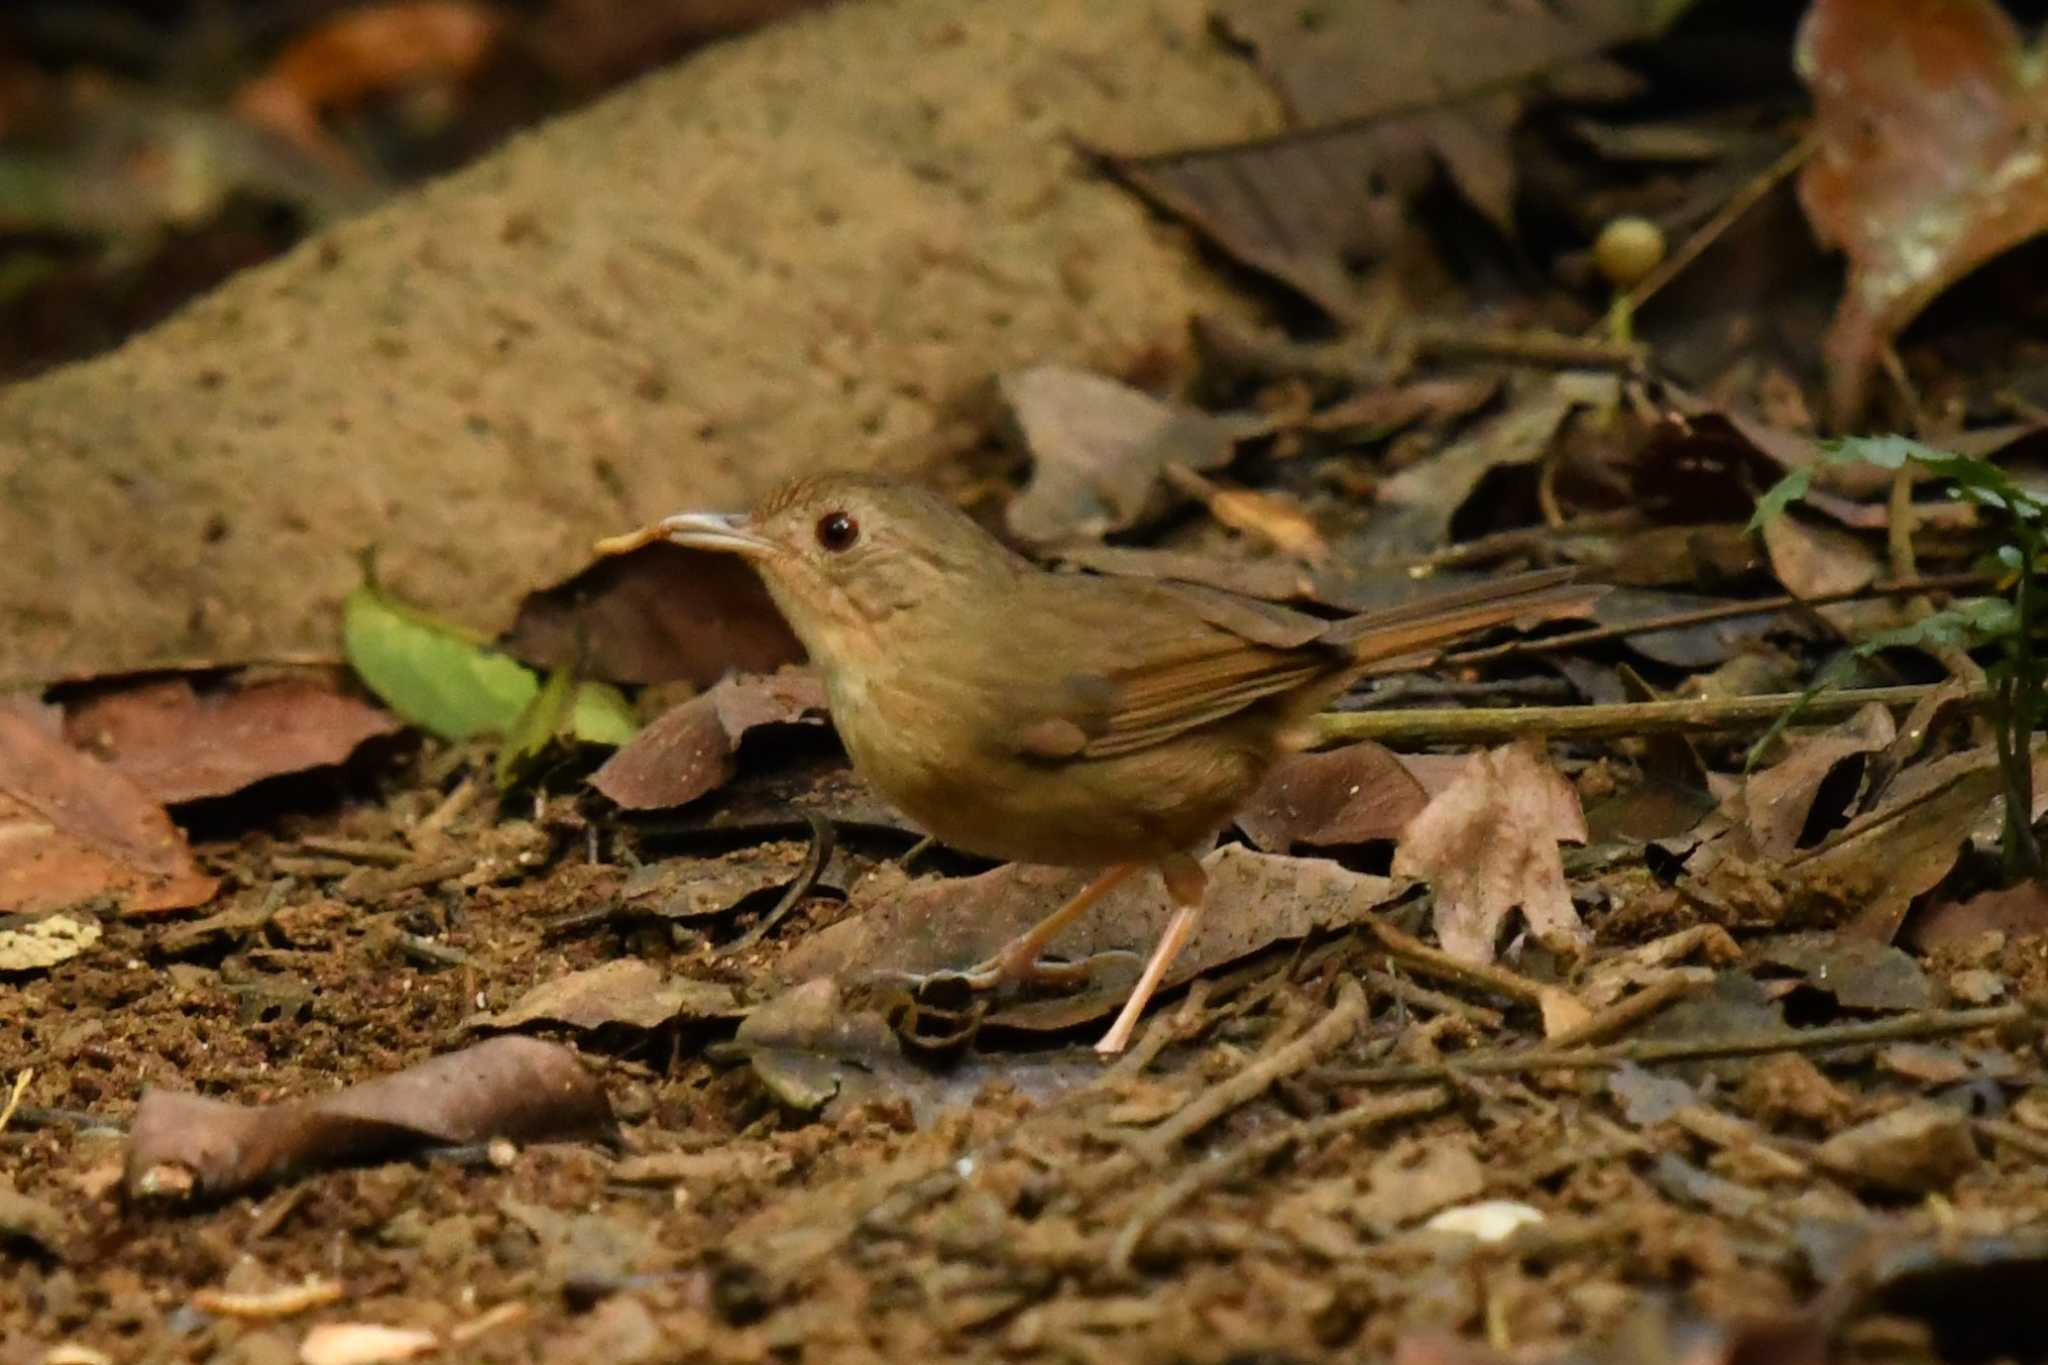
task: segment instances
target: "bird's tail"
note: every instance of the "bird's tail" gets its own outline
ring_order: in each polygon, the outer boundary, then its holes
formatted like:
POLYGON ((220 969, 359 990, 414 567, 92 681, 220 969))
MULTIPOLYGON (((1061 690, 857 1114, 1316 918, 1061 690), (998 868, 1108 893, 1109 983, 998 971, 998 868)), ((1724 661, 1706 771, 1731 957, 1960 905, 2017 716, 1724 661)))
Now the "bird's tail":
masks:
POLYGON ((1525 625, 1559 617, 1582 614, 1607 590, 1602 586, 1574 583, 1575 568, 1529 572, 1423 597, 1400 606, 1364 613, 1335 623, 1321 638, 1323 642, 1349 650, 1362 669, 1353 677, 1423 667, 1433 660, 1441 646, 1489 627, 1514 623, 1525 625))

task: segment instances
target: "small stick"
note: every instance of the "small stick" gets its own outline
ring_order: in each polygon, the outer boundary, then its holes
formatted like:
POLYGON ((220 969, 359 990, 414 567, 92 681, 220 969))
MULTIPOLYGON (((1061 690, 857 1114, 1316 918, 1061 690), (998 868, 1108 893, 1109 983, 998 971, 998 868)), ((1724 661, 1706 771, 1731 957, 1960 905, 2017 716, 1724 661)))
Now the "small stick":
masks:
POLYGON ((1227 1181, 1290 1148, 1309 1145, 1337 1135, 1364 1130, 1435 1111, 1449 1103, 1449 1091, 1439 1086, 1368 1100, 1340 1111, 1299 1122, 1250 1140, 1231 1151, 1200 1162, 1146 1200, 1117 1233, 1106 1260, 1113 1276, 1125 1277, 1146 1236, 1158 1223, 1201 1191, 1227 1181))
POLYGON ((25 1092, 33 1077, 35 1070, 31 1067, 24 1067, 16 1076, 10 1088, 4 1108, 0 1108, 0 1131, 4 1131, 18 1109, 25 1092))
POLYGON ((1337 1001, 1325 1017, 1288 1045, 1214 1086, 1137 1139, 1148 1154, 1164 1159, 1178 1144, 1231 1111, 1259 1097, 1277 1081, 1306 1069, 1325 1053, 1348 1041, 1367 1016, 1365 991, 1355 978, 1347 977, 1339 984, 1337 1001))
POLYGON ((1418 985, 1394 974, 1368 969, 1360 973, 1367 985, 1405 1003, 1440 1014, 1454 1016, 1477 1027, 1490 1030, 1500 1028, 1505 1020, 1498 1011, 1470 1003, 1418 985))
POLYGON ((1376 917, 1369 917, 1363 921, 1364 927, 1377 938, 1384 949, 1428 975, 1476 987, 1524 1004, 1541 1006, 1546 987, 1496 964, 1467 962, 1428 944, 1376 917))
POLYGON ((387 867, 401 866, 413 856, 409 850, 397 845, 349 838, 310 835, 298 839, 297 846, 307 853, 326 856, 351 862, 387 867))
POLYGON ((1818 133, 1810 131, 1742 188, 1729 198, 1690 238, 1616 302, 1615 311, 1624 316, 1634 316, 1648 300, 1667 285, 1779 183, 1795 172, 1818 147, 1818 133))
POLYGON ((1076 1184, 1087 1190, 1103 1190, 1131 1177, 1144 1166, 1161 1164, 1178 1144, 1231 1111, 1259 1097, 1275 1083, 1313 1066, 1322 1056, 1349 1041, 1363 1023, 1367 1014, 1365 991, 1355 978, 1346 976, 1339 985, 1337 1002, 1328 1013, 1298 1038, 1215 1085, 1151 1129, 1133 1138, 1124 1150, 1077 1176, 1076 1184))
POLYGON ((1596 1069, 1628 1062, 1651 1064, 1676 1061, 1725 1059, 1852 1047, 1953 1035, 2020 1022, 2028 1017, 2027 1006, 2016 1004, 1970 1010, 1921 1012, 1883 1021, 1684 1040, 1641 1039, 1609 1046, 1560 1050, 1548 1046, 1470 1054, 1451 1061, 1322 1072, 1319 1079, 1339 1085, 1405 1084, 1454 1079, 1461 1076, 1527 1074, 1541 1071, 1596 1069))
POLYGON ((812 893, 829 860, 836 841, 835 827, 828 820, 813 811, 802 811, 802 815, 810 827, 812 837, 805 859, 796 876, 768 914, 746 932, 714 953, 714 957, 727 957, 752 947, 771 931, 795 906, 812 893))
POLYGON ((1819 606, 1886 596, 1909 596, 1938 591, 1962 591, 1991 585, 1990 577, 1970 572, 1879 581, 1859 589, 1800 598, 1787 594, 1670 613, 1633 622, 1593 628, 1536 639, 1518 639, 1498 645, 1444 654, 1439 662, 1444 665, 1467 665, 1526 655, 1550 653, 1589 644, 1754 615, 1767 615, 1804 606, 1819 606))
POLYGON ((1714 976, 1709 969, 1679 971, 1593 1014, 1578 1025, 1547 1040, 1545 1046, 1559 1049, 1599 1042, 1618 1034, 1660 1011, 1669 1004, 1710 984, 1714 976))
MULTIPOLYGON (((1797 706, 1814 722, 1849 716, 1866 705, 1907 706, 1918 702, 1938 684, 1823 691, 1808 698, 1797 692, 1726 698, 1701 698, 1654 702, 1506 708, 1431 708, 1400 711, 1324 712, 1313 718, 1315 746, 1362 740, 1393 742, 1499 743, 1527 736, 1583 739, 1629 737, 1655 733, 1711 733, 1766 725, 1797 706)), ((1958 703, 1971 708, 1986 703, 1990 693, 1974 689, 1959 696, 1958 703)))
POLYGON ((1503 360, 1533 365, 1634 370, 1643 366, 1650 356, 1648 347, 1636 342, 1618 342, 1603 334, 1580 337, 1546 330, 1474 330, 1450 326, 1437 325, 1420 328, 1414 340, 1419 355, 1438 360, 1503 360))

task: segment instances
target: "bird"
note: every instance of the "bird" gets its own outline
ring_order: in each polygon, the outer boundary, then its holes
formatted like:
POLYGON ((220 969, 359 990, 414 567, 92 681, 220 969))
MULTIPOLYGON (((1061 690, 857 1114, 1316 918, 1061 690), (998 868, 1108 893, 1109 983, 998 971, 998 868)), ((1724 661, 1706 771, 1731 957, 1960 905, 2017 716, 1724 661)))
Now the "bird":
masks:
POLYGON ((872 474, 821 473, 782 482, 746 514, 682 512, 596 546, 605 555, 659 541, 742 557, 754 569, 821 676, 831 718, 854 768, 909 818, 945 845, 989 859, 1091 869, 1096 875, 1064 905, 962 976, 980 990, 1011 980, 1069 981, 1087 969, 1041 957, 1063 928, 1140 870, 1156 867, 1175 908, 1098 1052, 1119 1053, 1198 922, 1207 889, 1196 851, 1207 847, 1283 756, 1309 743, 1312 716, 1363 675, 1422 667, 1439 645, 1481 629, 1578 611, 1599 591, 1572 583, 1572 569, 1527 572, 1336 621, 1201 584, 1059 572, 1021 556, 927 486, 872 474))

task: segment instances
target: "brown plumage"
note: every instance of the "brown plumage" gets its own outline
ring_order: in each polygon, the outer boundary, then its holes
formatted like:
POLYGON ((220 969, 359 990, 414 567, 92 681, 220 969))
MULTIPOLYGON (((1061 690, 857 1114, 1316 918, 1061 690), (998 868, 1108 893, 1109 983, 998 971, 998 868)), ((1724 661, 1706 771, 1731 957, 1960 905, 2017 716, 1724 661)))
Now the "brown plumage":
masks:
POLYGON ((1119 1050, 1198 911, 1202 876, 1188 851, 1212 837, 1300 737, 1306 720, 1363 673, 1420 665, 1436 645, 1488 626, 1558 614, 1587 602, 1594 591, 1568 585, 1569 573, 1532 573, 1336 622, 1208 588, 1048 572, 1012 553, 957 510, 919 486, 869 476, 827 475, 794 481, 766 497, 750 517, 686 513, 610 544, 613 550, 657 538, 745 555, 754 565, 823 677, 835 723, 857 769, 905 813, 944 842, 991 858, 1110 869, 1088 892, 972 974, 980 981, 1039 974, 1038 953, 1063 924, 1138 866, 1159 865, 1181 910, 1103 1049, 1119 1050))

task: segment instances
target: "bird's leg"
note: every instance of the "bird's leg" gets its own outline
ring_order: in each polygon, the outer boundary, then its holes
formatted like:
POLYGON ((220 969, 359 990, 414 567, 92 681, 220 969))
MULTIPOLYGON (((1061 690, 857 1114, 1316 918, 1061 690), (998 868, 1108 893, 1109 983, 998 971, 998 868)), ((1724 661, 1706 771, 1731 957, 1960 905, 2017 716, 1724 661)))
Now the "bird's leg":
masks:
POLYGON ((1088 974, 1087 963, 1049 964, 1039 961, 1042 950, 1067 926, 1141 868, 1141 863, 1112 865, 1059 908, 1005 946, 988 960, 969 969, 962 975, 974 989, 988 989, 1004 980, 1033 980, 1057 983, 1084 979, 1088 974))
POLYGON ((1141 1016, 1180 951, 1191 937, 1202 910, 1207 878, 1201 866, 1190 854, 1174 854, 1158 866, 1176 910, 1112 1027, 1096 1045, 1097 1052, 1108 1056, 1125 1050, 1141 1016))

